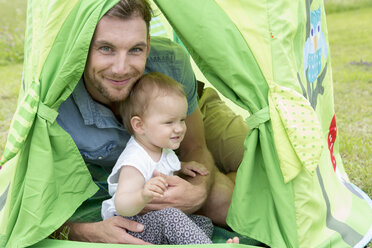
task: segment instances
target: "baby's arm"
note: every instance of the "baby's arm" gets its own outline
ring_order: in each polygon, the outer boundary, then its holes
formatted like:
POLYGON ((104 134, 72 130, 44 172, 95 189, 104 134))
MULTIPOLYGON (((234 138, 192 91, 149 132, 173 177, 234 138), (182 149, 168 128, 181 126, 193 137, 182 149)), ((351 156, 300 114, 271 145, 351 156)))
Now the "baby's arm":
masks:
POLYGON ((165 179, 161 177, 154 177, 149 180, 146 184, 143 176, 135 167, 129 166, 125 166, 121 168, 117 189, 114 200, 116 210, 120 215, 125 216, 133 216, 139 213, 145 206, 148 203, 155 197, 162 197, 167 186, 165 179))
POLYGON ((205 176, 209 174, 209 173, 206 167, 202 164, 194 161, 189 161, 191 162, 181 162, 181 173, 188 176, 195 177, 197 173, 203 176, 205 176))

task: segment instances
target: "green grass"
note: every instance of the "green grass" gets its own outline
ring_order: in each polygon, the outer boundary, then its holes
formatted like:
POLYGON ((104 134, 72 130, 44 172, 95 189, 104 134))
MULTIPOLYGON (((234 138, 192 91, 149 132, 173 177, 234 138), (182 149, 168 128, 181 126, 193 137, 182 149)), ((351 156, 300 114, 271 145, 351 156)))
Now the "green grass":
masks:
POLYGON ((363 8, 372 7, 372 0, 324 0, 325 4, 325 9, 327 14, 335 13, 339 12, 343 12, 351 10, 359 9, 363 8))
POLYGON ((329 37, 333 75, 335 105, 340 151, 344 164, 345 168, 352 182, 357 185, 370 196, 372 196, 372 128, 372 25, 372 7, 331 14, 327 16, 327 22, 329 37))
POLYGON ((14 65, 0 66, 0 112, 0 154, 2 154, 4 148, 11 119, 15 111, 19 88, 21 80, 22 70, 22 64, 12 64, 14 65))
POLYGON ((26 0, 0 0, 0 65, 5 65, 15 63, 21 63, 23 60, 23 49, 25 28, 26 12, 26 0))

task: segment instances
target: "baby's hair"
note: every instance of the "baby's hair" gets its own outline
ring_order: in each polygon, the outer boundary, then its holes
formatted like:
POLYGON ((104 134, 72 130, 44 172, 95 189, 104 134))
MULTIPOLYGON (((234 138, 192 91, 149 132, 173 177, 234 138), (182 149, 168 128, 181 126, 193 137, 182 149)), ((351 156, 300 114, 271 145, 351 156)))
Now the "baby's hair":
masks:
POLYGON ((158 96, 162 96, 170 94, 175 94, 182 97, 186 97, 184 90, 181 84, 176 81, 170 77, 166 75, 159 72, 150 72, 152 73, 145 74, 135 83, 126 99, 120 103, 119 111, 123 121, 123 123, 127 131, 132 135, 135 134, 131 125, 131 120, 133 116, 140 116, 142 119, 149 105, 153 99, 158 96))

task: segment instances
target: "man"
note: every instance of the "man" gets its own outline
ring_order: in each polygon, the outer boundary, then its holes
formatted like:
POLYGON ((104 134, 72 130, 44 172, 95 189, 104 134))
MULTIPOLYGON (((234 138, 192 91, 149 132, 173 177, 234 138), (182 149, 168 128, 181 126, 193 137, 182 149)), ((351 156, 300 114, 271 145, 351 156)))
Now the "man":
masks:
MULTIPOLYGON (((146 207, 146 211, 161 209, 165 207, 176 207, 187 213, 197 212, 211 218, 215 224, 223 226, 231 200, 234 182, 216 168, 213 158, 207 147, 204 129, 211 133, 206 137, 216 151, 215 157, 221 165, 220 170, 226 172, 235 171, 241 160, 243 149, 243 140, 248 130, 244 123, 233 115, 226 118, 225 113, 232 113, 226 110, 216 112, 214 108, 221 103, 215 92, 204 92, 198 106, 197 85, 188 57, 183 48, 164 38, 153 38, 150 52, 149 24, 151 17, 151 10, 146 0, 122 0, 106 13, 98 23, 92 40, 84 74, 72 94, 59 108, 58 124, 71 135, 85 160, 94 180, 100 185, 111 170, 120 153, 124 148, 130 136, 121 123, 118 108, 118 102, 126 98, 133 85, 142 74, 151 71, 158 71, 169 75, 184 86, 188 101, 187 133, 179 149, 179 159, 185 163, 201 163, 209 170, 208 176, 197 176, 193 178, 166 177, 169 187, 163 198, 155 200, 146 207), (239 131, 229 137, 240 145, 230 147, 230 152, 221 157, 221 149, 230 143, 220 145, 215 143, 226 131, 235 129, 238 125, 239 131), (203 123, 203 118, 212 121, 203 123), (218 128, 214 127, 217 118, 218 128)), ((69 239, 94 242, 145 244, 145 242, 127 234, 126 230, 137 232, 143 231, 143 226, 119 216, 115 216, 104 221, 96 222, 69 222, 65 224, 69 229, 69 239)))

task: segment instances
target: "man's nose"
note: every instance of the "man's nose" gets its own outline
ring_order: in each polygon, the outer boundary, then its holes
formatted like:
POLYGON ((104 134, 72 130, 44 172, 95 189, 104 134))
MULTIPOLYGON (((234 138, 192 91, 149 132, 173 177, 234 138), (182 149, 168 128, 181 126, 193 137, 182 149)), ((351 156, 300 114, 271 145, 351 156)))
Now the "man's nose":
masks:
POLYGON ((128 69, 128 59, 126 55, 127 54, 117 54, 119 55, 115 56, 114 62, 112 68, 112 72, 120 75, 125 74, 128 69))

